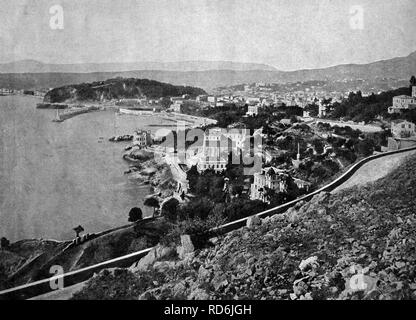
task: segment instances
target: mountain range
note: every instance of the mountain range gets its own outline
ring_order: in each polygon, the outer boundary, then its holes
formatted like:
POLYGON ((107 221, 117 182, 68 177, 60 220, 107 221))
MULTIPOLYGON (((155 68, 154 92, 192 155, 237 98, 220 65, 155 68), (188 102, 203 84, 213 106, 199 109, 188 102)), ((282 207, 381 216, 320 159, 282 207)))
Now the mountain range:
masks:
POLYGON ((116 72, 138 70, 154 70, 169 71, 184 72, 197 71, 220 70, 251 71, 249 70, 278 71, 273 67, 265 64, 249 63, 243 63, 228 61, 193 61, 171 62, 141 62, 119 63, 89 63, 67 64, 49 64, 34 60, 23 60, 15 62, 0 64, 0 73, 83 73, 106 72, 116 72))
POLYGON ((367 64, 347 64, 318 69, 307 69, 295 71, 281 71, 265 64, 241 63, 226 61, 211 62, 207 61, 197 61, 162 63, 158 62, 87 64, 46 64, 37 61, 27 60, 4 64, 0 64, 0 87, 27 89, 55 87, 86 82, 101 81, 111 78, 119 77, 149 79, 179 85, 195 86, 209 90, 217 87, 257 82, 279 83, 316 80, 339 81, 345 80, 389 78, 400 79, 409 79, 416 71, 416 51, 407 56, 379 61, 367 64))

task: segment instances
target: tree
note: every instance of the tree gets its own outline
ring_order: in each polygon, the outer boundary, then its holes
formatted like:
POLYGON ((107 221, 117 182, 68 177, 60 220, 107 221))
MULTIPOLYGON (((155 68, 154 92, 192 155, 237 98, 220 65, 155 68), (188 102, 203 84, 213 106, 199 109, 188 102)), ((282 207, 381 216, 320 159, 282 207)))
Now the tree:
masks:
POLYGON ((313 117, 317 117, 319 112, 319 107, 316 103, 312 103, 307 105, 304 110, 308 112, 309 112, 309 116, 313 117))
POLYGON ((155 197, 150 197, 146 199, 145 198, 144 205, 149 207, 153 207, 154 211, 153 212, 153 217, 156 211, 156 208, 158 208, 160 207, 159 202, 155 197))
POLYGON ((267 205, 263 202, 259 200, 248 200, 240 198, 236 198, 231 202, 227 205, 224 211, 224 215, 228 221, 238 220, 237 219, 245 217, 261 212, 266 209, 267 205))
POLYGON ((365 139, 361 141, 354 146, 355 151, 360 155, 364 157, 370 156, 374 151, 374 143, 372 140, 368 139, 365 139))
POLYGON ((72 229, 76 232, 76 237, 78 238, 81 232, 82 233, 84 231, 85 231, 83 227, 80 225, 72 229))
POLYGON ((209 215, 212 209, 214 208, 215 202, 207 197, 200 197, 190 202, 185 205, 180 207, 177 215, 180 220, 191 220, 198 219, 205 220, 209 215))
POLYGON ((171 103, 170 99, 166 97, 162 97, 160 100, 160 102, 161 106, 165 109, 170 108, 168 107, 172 104, 171 103))
POLYGON ((191 192, 195 192, 195 187, 200 175, 197 169, 197 166, 193 165, 186 173, 188 182, 189 182, 189 188, 191 192))
POLYGON ((9 247, 10 243, 10 242, 7 238, 3 237, 2 237, 0 241, 1 243, 1 248, 5 249, 5 248, 9 247))
POLYGON ((141 209, 137 207, 133 207, 130 211, 128 221, 131 222, 136 222, 143 219, 142 209, 141 211, 141 209))
POLYGON ((416 86, 416 77, 413 75, 410 80, 410 85, 412 86, 416 86))
POLYGON ((162 215, 171 221, 175 221, 177 218, 177 210, 179 203, 179 201, 175 198, 172 197, 172 198, 168 200, 163 203, 161 209, 162 215))

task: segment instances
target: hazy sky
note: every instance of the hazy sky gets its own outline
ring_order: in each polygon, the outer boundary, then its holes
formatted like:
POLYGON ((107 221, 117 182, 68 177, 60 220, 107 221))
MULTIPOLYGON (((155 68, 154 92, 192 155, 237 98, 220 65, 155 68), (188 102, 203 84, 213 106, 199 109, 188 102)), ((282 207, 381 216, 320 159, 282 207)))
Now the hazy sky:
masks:
POLYGON ((241 62, 256 62, 270 64, 281 70, 323 67, 343 63, 364 63, 399 56, 404 56, 416 50, 416 6, 413 0, 219 0, 7 0, 0 0, 0 63, 23 59, 31 59, 55 63, 156 61, 211 60, 229 60, 241 62), (52 29, 50 25, 50 7, 57 4, 63 7, 63 29, 52 29), (364 19, 360 19, 360 9, 350 12, 352 5, 361 7, 364 19))

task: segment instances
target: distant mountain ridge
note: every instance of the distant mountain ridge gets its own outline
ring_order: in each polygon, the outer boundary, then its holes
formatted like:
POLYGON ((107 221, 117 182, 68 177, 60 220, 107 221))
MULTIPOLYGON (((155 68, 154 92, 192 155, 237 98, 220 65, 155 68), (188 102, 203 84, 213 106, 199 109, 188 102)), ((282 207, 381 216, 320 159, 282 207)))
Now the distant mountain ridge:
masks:
POLYGON ((51 64, 33 60, 22 60, 14 62, 0 64, 0 73, 82 73, 105 72, 116 72, 138 70, 152 70, 173 71, 182 72, 197 71, 220 70, 226 70, 245 71, 254 70, 277 71, 274 67, 265 64, 251 63, 244 63, 229 61, 193 61, 171 62, 140 62, 118 63, 86 63, 64 64, 51 64))
MULTIPOLYGON (((27 60, 19 65, 7 64, 0 65, 0 87, 4 87, 20 89, 30 89, 55 87, 84 82, 103 81, 107 79, 116 77, 150 79, 171 84, 200 87, 208 90, 222 86, 227 86, 245 83, 261 82, 276 83, 293 82, 315 80, 330 80, 328 81, 363 79, 391 78, 398 79, 409 79, 416 71, 416 51, 407 56, 379 61, 367 64, 348 64, 319 69, 309 69, 294 71, 279 71, 274 69, 268 70, 256 69, 263 65, 251 64, 243 64, 228 62, 219 62, 215 65, 208 61, 206 66, 198 65, 202 62, 185 63, 181 68, 186 71, 146 69, 132 69, 128 71, 94 72, 76 72, 72 71, 62 72, 38 72, 14 73, 24 67, 32 70, 43 68, 43 64, 35 61, 27 60), (14 72, 4 73, 12 68, 14 72), (206 69, 214 66, 219 69, 206 69)), ((173 64, 168 67, 175 69, 173 64)))

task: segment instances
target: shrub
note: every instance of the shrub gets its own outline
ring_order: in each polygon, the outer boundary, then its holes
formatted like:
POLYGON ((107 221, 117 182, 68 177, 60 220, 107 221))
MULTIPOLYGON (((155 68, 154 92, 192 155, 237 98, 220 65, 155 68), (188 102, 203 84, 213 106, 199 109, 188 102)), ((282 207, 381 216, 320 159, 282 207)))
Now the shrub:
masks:
POLYGON ((142 220, 143 216, 142 211, 141 209, 137 207, 133 207, 130 211, 128 221, 131 222, 135 222, 139 220, 142 220))
POLYGON ((3 237, 2 237, 0 241, 1 245, 1 248, 5 249, 5 248, 9 247, 10 243, 10 242, 7 238, 3 237))

